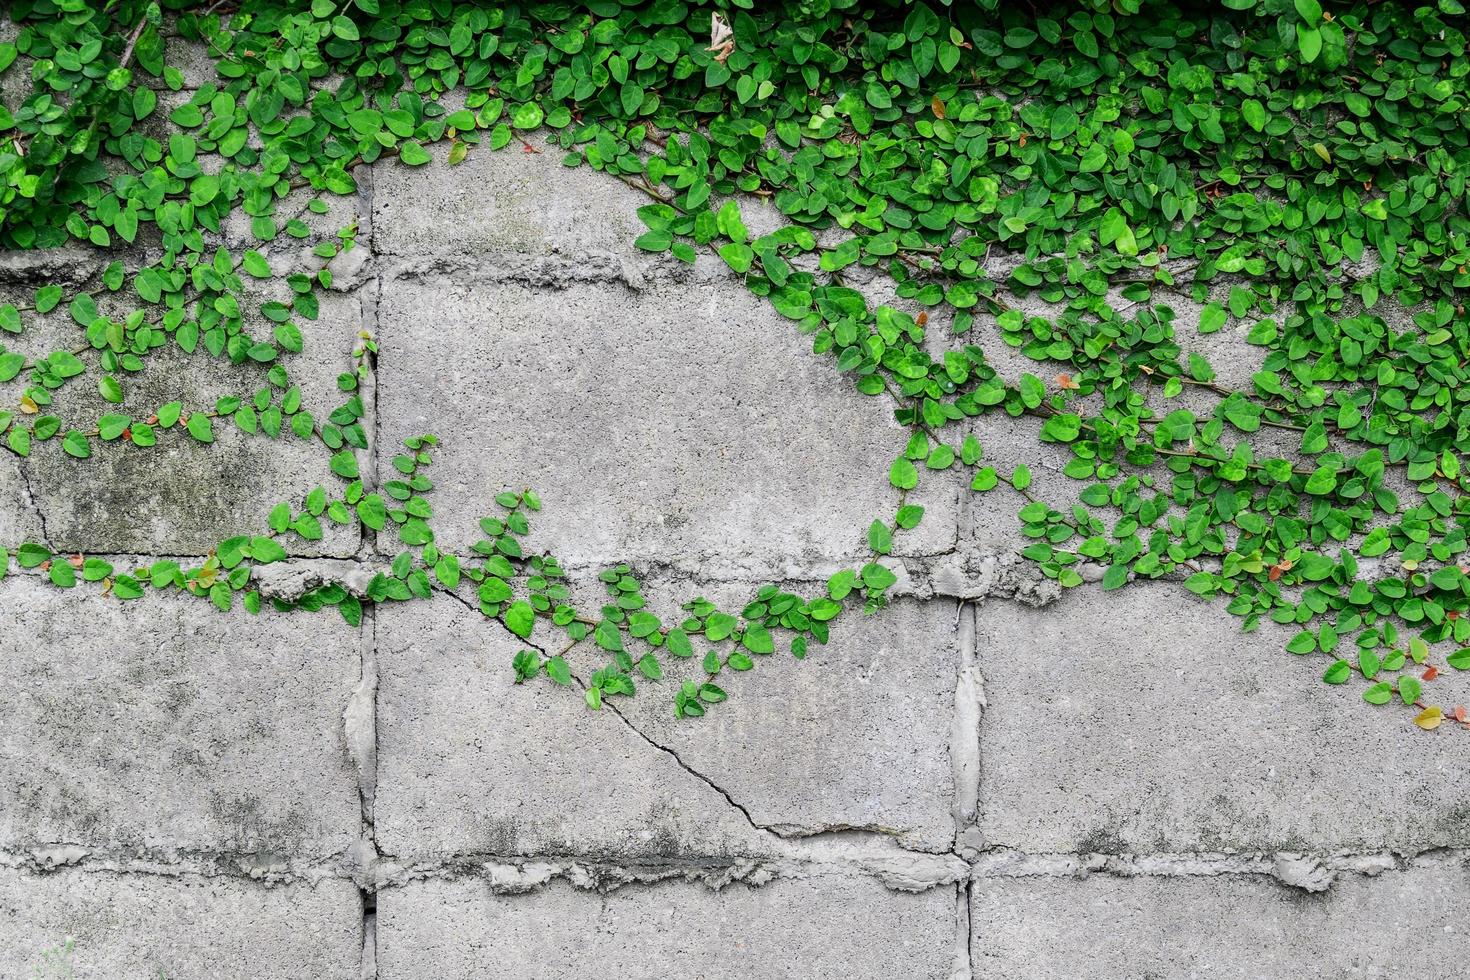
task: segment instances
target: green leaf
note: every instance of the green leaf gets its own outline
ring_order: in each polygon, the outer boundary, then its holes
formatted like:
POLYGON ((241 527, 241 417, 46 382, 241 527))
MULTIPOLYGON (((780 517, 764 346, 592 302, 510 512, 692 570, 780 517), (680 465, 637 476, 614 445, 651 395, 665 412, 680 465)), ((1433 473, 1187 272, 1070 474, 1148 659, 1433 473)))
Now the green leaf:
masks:
POLYGON ((1371 704, 1378 705, 1386 704, 1391 700, 1393 693, 1393 686, 1386 682, 1378 682, 1363 691, 1363 699, 1371 704))
POLYGON ((62 444, 63 451, 68 455, 78 459, 88 459, 92 454, 91 447, 88 439, 83 433, 77 430, 69 430, 64 437, 62 444))
POLYGON ((1127 583, 1130 569, 1129 565, 1122 563, 1116 563, 1109 566, 1104 574, 1101 585, 1103 590, 1114 590, 1120 588, 1127 583))
POLYGON ((1304 62, 1309 64, 1316 61, 1322 50, 1323 44, 1321 31, 1315 27, 1299 26, 1297 30, 1297 38, 1299 51, 1304 62))
POLYGON ((195 440, 201 443, 212 443, 214 439, 211 418, 204 412, 194 412, 189 415, 186 424, 186 429, 195 440))
POLYGON ((501 617, 504 624, 513 634, 524 639, 529 637, 534 627, 535 611, 528 601, 518 599, 505 609, 501 617))
POLYGON ((1225 309, 1219 303, 1209 303, 1201 312, 1199 324, 1199 334, 1208 334, 1216 332, 1222 329, 1228 319, 1225 309))
POLYGON ((892 485, 902 490, 908 490, 916 487, 918 480, 918 472, 912 463, 904 457, 899 457, 891 464, 889 472, 889 480, 892 485))
POLYGON ((1242 101, 1241 106, 1242 117, 1256 132, 1260 132, 1264 129, 1267 119, 1267 114, 1263 105, 1255 99, 1249 98, 1242 101))
POLYGON ((548 677, 555 683, 562 686, 569 686, 572 682, 572 676, 569 664, 562 656, 556 655, 546 660, 545 669, 548 677))
POLYGON ((407 140, 399 145, 399 160, 407 166, 421 166, 430 163, 432 158, 426 149, 419 143, 413 140, 407 140))
POLYGON ((745 628, 742 637, 742 645, 747 649, 756 654, 771 654, 774 650, 774 641, 769 631, 764 627, 756 625, 750 625, 745 628))
POLYGON ((871 525, 868 531, 868 545, 870 550, 887 555, 892 550, 892 537, 890 529, 881 521, 875 520, 871 525))
POLYGON ((257 536, 251 539, 250 550, 252 559, 261 564, 268 564, 283 560, 288 556, 285 549, 271 537, 257 536))
POLYGON ((1322 20, 1323 11, 1319 0, 1294 0, 1294 7, 1304 22, 1310 25, 1316 25, 1322 20))

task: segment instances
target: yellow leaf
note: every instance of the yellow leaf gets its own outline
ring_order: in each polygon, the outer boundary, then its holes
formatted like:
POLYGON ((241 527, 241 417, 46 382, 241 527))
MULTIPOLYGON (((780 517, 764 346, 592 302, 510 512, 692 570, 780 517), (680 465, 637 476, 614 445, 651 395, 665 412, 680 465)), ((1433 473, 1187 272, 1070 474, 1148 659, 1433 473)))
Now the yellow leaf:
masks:
POLYGON ((937 118, 942 120, 946 118, 946 107, 944 102, 936 95, 931 102, 931 108, 934 114, 937 118))
POLYGON ((1332 158, 1330 153, 1323 143, 1319 142, 1313 144, 1312 149, 1323 162, 1328 164, 1332 164, 1332 158))
POLYGON ((1441 724, 1443 717, 1441 708, 1437 706, 1431 706, 1420 713, 1414 720, 1414 724, 1424 730, 1433 730, 1441 724))
POLYGON ((20 408, 23 414, 36 414, 39 410, 37 403, 28 395, 24 395, 20 402, 20 408))

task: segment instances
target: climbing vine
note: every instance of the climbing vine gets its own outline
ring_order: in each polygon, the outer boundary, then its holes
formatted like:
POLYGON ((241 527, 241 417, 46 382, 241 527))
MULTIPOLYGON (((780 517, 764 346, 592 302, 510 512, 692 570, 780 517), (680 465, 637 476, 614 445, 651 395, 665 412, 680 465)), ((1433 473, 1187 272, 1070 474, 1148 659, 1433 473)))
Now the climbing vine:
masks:
POLYGON ((320 444, 342 486, 274 507, 259 534, 223 540, 197 568, 162 560, 134 570, 30 542, 0 552, 65 588, 96 581, 119 600, 177 588, 223 607, 334 608, 355 624, 365 602, 406 601, 473 585, 479 610, 528 642, 540 624, 564 635, 566 647, 522 650, 511 665, 517 680, 579 685, 593 709, 686 658, 703 667, 674 694, 678 714, 695 717, 726 698, 717 675, 748 670, 781 646, 800 658, 848 608, 879 609, 897 578, 881 559, 925 515, 906 498, 921 480, 962 477, 975 493, 1016 493, 1026 556, 1062 587, 1169 577, 1245 619, 1296 626, 1289 652, 1319 658, 1326 684, 1356 684, 1367 704, 1407 704, 1421 729, 1468 719, 1425 695, 1441 667, 1470 670, 1470 580, 1467 575, 1470 317, 1470 222, 1464 213, 1470 135, 1463 5, 1227 0, 1217 8, 1085 0, 1041 10, 992 0, 951 6, 852 0, 494 4, 425 0, 219 0, 211 2, 16 0, 0 55, 0 244, 18 250, 84 243, 117 256, 92 292, 41 286, 28 303, 0 306, 0 339, 63 307, 79 329, 76 346, 29 358, 0 346, 0 436, 20 458, 51 440, 82 466, 101 441, 145 453, 169 440, 213 441, 216 426, 320 444), (388 158, 417 168, 445 141, 448 162, 513 145, 602 171, 647 195, 637 247, 686 263, 714 255, 786 318, 865 395, 889 400, 908 435, 885 474, 900 503, 866 533, 872 557, 807 598, 765 586, 738 612, 695 598, 677 624, 651 614, 628 567, 606 569, 607 603, 595 615, 573 607, 558 560, 522 547, 539 497, 507 488, 470 556, 440 551, 432 527, 432 434, 407 441, 387 482, 357 471, 375 342, 363 335, 339 381, 342 406, 316 419, 288 371, 331 271, 278 273, 259 248, 222 246, 227 221, 244 218, 256 243, 302 238, 324 262, 354 246, 355 231, 314 228, 330 197, 356 191, 355 167, 388 158), (360 596, 326 584, 293 601, 263 600, 252 574, 331 525, 358 525, 404 549, 360 596), (261 387, 208 405, 132 405, 128 387, 154 353, 171 347, 260 368, 261 387), (1027 466, 1001 473, 985 460, 985 418, 1034 416, 1040 440, 1067 448, 1064 486, 1034 486, 1027 466), (1260 369, 1239 385, 1220 380, 1199 337, 1228 329, 1260 369), (167 57, 174 42, 203 47, 218 75, 191 91, 167 57), (114 410, 93 419, 65 415, 56 403, 76 384, 91 385, 114 410), (862 266, 890 276, 901 304, 876 305, 853 283, 862 266), (565 654, 584 641, 607 653, 608 665, 585 679, 574 675, 565 654), (787 219, 771 234, 752 233, 741 212, 758 196, 787 219), (314 195, 306 211, 284 213, 289 192, 314 195), (1034 370, 1001 371, 1000 348, 1034 370), (270 333, 246 327, 257 309, 270 333))

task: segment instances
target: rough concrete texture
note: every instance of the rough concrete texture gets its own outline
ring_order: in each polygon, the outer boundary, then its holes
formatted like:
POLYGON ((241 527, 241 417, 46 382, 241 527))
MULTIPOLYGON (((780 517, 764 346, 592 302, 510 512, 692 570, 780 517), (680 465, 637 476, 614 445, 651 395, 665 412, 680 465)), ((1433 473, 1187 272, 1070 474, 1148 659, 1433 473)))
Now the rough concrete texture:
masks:
MULTIPOLYGON (((425 603, 387 607, 378 614, 379 697, 377 843, 383 853, 401 860, 466 853, 608 855, 674 860, 693 855, 766 855, 781 839, 837 830, 865 830, 895 838, 913 850, 948 852, 953 842, 953 778, 948 753, 957 662, 953 604, 903 602, 884 616, 839 624, 830 643, 801 664, 782 652, 730 687, 741 692, 696 726, 672 719, 674 673, 696 675, 697 665, 670 664, 670 677, 599 716, 580 711, 581 691, 541 685, 517 687, 505 666, 522 643, 498 625, 446 597, 425 603)), ((589 676, 603 661, 583 648, 570 659, 579 677, 589 676)))
MULTIPOLYGON (((903 448, 904 435, 886 402, 862 396, 809 352, 809 343, 764 300, 745 291, 688 282, 633 289, 620 282, 569 282, 556 294, 515 282, 493 282, 464 273, 385 282, 378 312, 383 351, 380 370, 384 474, 402 437, 433 430, 447 439, 436 474, 436 509, 446 542, 464 551, 478 538, 477 519, 495 510, 491 497, 501 489, 535 488, 546 503, 544 543, 570 566, 597 563, 615 555, 719 574, 798 575, 860 555, 869 523, 895 506, 882 466, 903 448), (443 432, 446 417, 472 420, 471 424, 443 432)), ((955 546, 957 491, 950 484, 915 493, 934 519, 897 543, 904 554, 933 554, 955 546)))
MULTIPOLYGON (((63 453, 59 437, 36 445, 24 461, 9 454, 0 469, 0 515, 17 500, 28 500, 35 535, 57 550, 122 553, 201 554, 231 535, 258 532, 271 508, 285 499, 298 509, 311 488, 338 485, 321 445, 286 434, 274 441, 244 434, 228 419, 214 420, 215 444, 200 445, 180 429, 159 432, 159 445, 144 451, 121 440, 97 444, 84 469, 63 453)), ((127 401, 120 407, 103 401, 89 372, 56 394, 60 414, 90 427, 104 413, 121 411, 141 420, 167 402, 180 400, 187 411, 213 409, 219 397, 236 396, 249 400, 265 382, 260 368, 209 357, 202 347, 192 356, 171 345, 150 355, 145 371, 121 377, 127 401)), ((307 353, 283 357, 302 393, 302 408, 323 419, 345 399, 336 386, 337 375, 350 368, 350 352, 362 327, 362 303, 356 294, 323 293, 317 321, 295 320, 305 338, 307 353)), ((63 304, 45 315, 24 314, 25 333, 2 338, 12 351, 31 357, 77 346, 82 334, 63 304)), ((324 522, 324 538, 314 543, 293 537, 288 543, 292 555, 350 556, 359 546, 357 531, 324 522)), ((14 287, 0 283, 0 302, 26 303, 38 286, 54 280, 44 270, 14 287)), ((129 307, 126 299, 104 295, 97 304, 102 313, 121 317, 129 307)), ((245 318, 247 329, 256 337, 270 337, 270 324, 254 312, 245 318)), ((289 289, 262 290, 259 301, 284 298, 289 289)), ((100 285, 87 277, 79 285, 100 285)))
POLYGON ((1283 690, 1290 667, 1313 681, 1331 660, 1319 654, 1305 662, 1277 653, 1292 634, 1267 622, 1258 634, 1244 634, 1219 605, 1193 601, 1174 584, 1135 583, 1115 594, 1077 590, 1045 610, 1008 603, 981 603, 976 617, 977 657, 987 701, 980 734, 983 755, 980 822, 986 843, 1033 852, 1088 852, 1413 850, 1470 845, 1470 771, 1460 739, 1425 738, 1410 726, 1378 722, 1355 704, 1347 711, 1343 690, 1300 681, 1283 690))
MULTIPOLYGON (((65 594, 13 566, 0 589, 0 978, 23 977, 72 935, 77 978, 751 977, 755 978, 1462 977, 1470 800, 1460 732, 1415 733, 1405 716, 1317 682, 1324 665, 1285 655, 1280 631, 1243 635, 1217 605, 1195 604, 1176 582, 1063 593, 1017 556, 1017 495, 1004 485, 980 497, 933 475, 910 500, 928 508, 921 528, 897 538, 895 602, 873 618, 850 614, 801 662, 783 645, 742 676, 720 678, 732 696, 697 723, 672 718, 672 687, 699 666, 666 659, 667 679, 589 713, 579 686, 514 685, 509 661, 525 644, 478 613, 472 589, 368 610, 359 629, 332 614, 224 614, 179 595, 121 605, 84 588, 65 594)), ((387 478, 397 441, 428 429, 444 439, 429 472, 441 545, 466 553, 497 490, 531 486, 544 498, 530 542, 563 558, 579 609, 602 605, 597 568, 627 560, 665 623, 696 594, 738 611, 765 582, 815 596, 831 573, 863 554, 868 524, 898 506, 884 472, 905 441, 885 400, 859 397, 795 329, 705 255, 692 267, 636 250, 638 191, 546 153, 472 151, 460 166, 360 168, 360 192, 310 222, 320 238, 357 222, 360 247, 330 262, 336 281, 292 366, 313 412, 329 411, 358 330, 382 344, 361 466, 368 482, 387 478)), ((213 448, 175 439, 148 456, 110 449, 79 465, 47 445, 22 465, 0 456, 0 548, 28 538, 113 555, 122 569, 163 556, 201 556, 223 535, 260 530, 271 505, 333 482, 318 447, 237 437, 223 424, 213 448)), ((261 590, 287 599, 328 580, 358 591, 398 548, 389 535, 337 534, 261 571, 261 590)), ((1031 466, 1038 496, 1064 507, 1080 489, 1026 421, 989 417, 975 428, 992 466, 1031 466)), ((234 394, 255 375, 161 352, 162 364, 128 382, 140 402, 234 394)), ((0 256, 0 303, 52 280, 94 289, 101 271, 92 256, 70 252, 0 256)), ((958 342, 938 320, 935 347, 977 341, 1005 373, 1049 375, 979 326, 958 342)), ((1260 358, 1231 329, 1200 341, 1224 376, 1247 378, 1260 358)), ((320 268, 308 239, 281 238, 263 249, 277 272, 320 268)), ((65 313, 27 319, 26 350, 76 343, 65 313)), ((874 270, 851 269, 852 284, 886 302, 893 290, 874 270)), ((585 643, 567 655, 582 681, 603 662, 585 643)), ((554 653, 565 639, 539 628, 530 644, 554 653)), ((301 214, 305 196, 279 201, 279 221, 301 214)), ((751 227, 774 228, 770 209, 750 206, 751 227)), ((247 229, 232 222, 221 239, 239 248, 247 229)), ((102 411, 89 386, 71 404, 102 411)), ((1185 334, 1198 304, 1177 303, 1185 334)))
POLYGON ((421 882, 385 890, 380 898, 378 976, 384 980, 414 980, 418 978, 545 978, 616 977, 789 978, 793 980, 944 980, 954 966, 955 902, 953 887, 903 895, 862 877, 826 876, 809 879, 778 880, 755 887, 737 883, 716 891, 702 884, 631 885, 605 895, 557 882, 524 895, 498 895, 482 880, 421 882))
POLYGON ((0 585, 0 792, 0 850, 48 855, 58 849, 110 857, 202 852, 229 856, 246 869, 267 863, 334 859, 358 838, 361 819, 356 781, 343 748, 340 713, 361 673, 360 633, 337 618, 274 616, 252 619, 243 610, 221 615, 192 598, 160 596, 128 604, 62 591, 35 577, 10 575, 0 585))
POLYGON ((45 875, 0 868, 0 976, 11 978, 138 980, 197 978, 223 980, 360 980, 363 923, 360 901, 351 882, 333 881, 266 888, 235 880, 194 875, 168 876, 72 870, 45 875), (74 951, 66 955, 68 937, 74 951))
POLYGON ((1458 980, 1466 976, 1470 938, 1464 910, 1470 899, 1470 868, 1460 859, 1424 863, 1374 876, 1346 875, 1324 894, 1311 894, 1256 876, 1194 877, 979 878, 970 886, 974 980, 1117 980, 1121 978, 1217 978, 1221 980, 1295 980, 1302 977, 1458 980))

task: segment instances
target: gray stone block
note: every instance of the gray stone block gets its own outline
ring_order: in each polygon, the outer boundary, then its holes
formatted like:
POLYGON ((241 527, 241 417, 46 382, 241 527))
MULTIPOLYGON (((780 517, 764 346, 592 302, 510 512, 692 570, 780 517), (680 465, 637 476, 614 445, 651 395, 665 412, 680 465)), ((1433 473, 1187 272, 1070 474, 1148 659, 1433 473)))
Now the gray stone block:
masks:
POLYGON ((382 607, 377 614, 378 659, 376 837, 380 850, 398 860, 427 860, 454 854, 530 855, 561 854, 677 859, 689 855, 747 854, 768 849, 762 834, 714 788, 685 770, 674 756, 658 749, 609 709, 594 714, 585 708, 580 687, 558 688, 546 682, 516 686, 510 660, 524 644, 498 624, 448 597, 382 607))
MULTIPOLYGON (((899 600, 871 617, 854 608, 834 622, 828 645, 811 644, 805 660, 794 659, 783 641, 748 672, 723 671, 716 680, 731 696, 698 721, 674 719, 669 700, 679 677, 704 680, 699 663, 663 658, 669 681, 642 687, 636 697, 618 701, 619 710, 656 742, 674 747, 682 761, 721 787, 758 823, 782 836, 797 837, 835 830, 868 830, 892 837, 905 848, 948 853, 954 843, 955 780, 950 749, 959 658, 955 602, 899 600)), ((649 581, 644 587, 652 608, 667 624, 680 621, 679 603, 700 594, 734 612, 755 598, 757 583, 727 583, 711 588, 695 580, 684 582, 649 581)), ((804 596, 825 594, 823 583, 786 586, 804 596)))
MULTIPOLYGON (((733 283, 663 285, 637 290, 618 285, 571 285, 555 293, 465 277, 386 282, 379 305, 382 466, 403 437, 430 430, 445 438, 432 471, 440 540, 463 552, 478 536, 476 520, 495 509, 491 497, 501 489, 533 487, 546 501, 532 540, 572 566, 627 560, 673 563, 708 575, 802 577, 863 554, 870 522, 893 517, 899 494, 887 484, 887 467, 907 441, 886 400, 860 396, 769 304, 733 283)), ((958 483, 931 479, 912 497, 929 508, 923 525, 895 540, 901 553, 935 553, 954 547, 958 483)))
POLYGON ((360 634, 334 614, 219 613, 207 600, 174 594, 149 596, 126 603, 99 596, 93 586, 65 592, 32 576, 9 575, 0 586, 0 728, 0 849, 22 850, 36 845, 69 844, 104 852, 165 854, 178 850, 276 855, 285 858, 322 859, 342 853, 359 836, 360 814, 356 779, 345 754, 340 716, 360 675, 360 634))
POLYGON ((561 163, 563 154, 537 133, 529 138, 542 152, 529 154, 516 144, 494 152, 486 146, 471 149, 464 161, 453 167, 446 166, 447 142, 429 148, 435 162, 415 169, 391 160, 374 165, 373 248, 376 254, 419 260, 423 255, 512 255, 528 261, 551 260, 556 264, 627 264, 633 268, 648 268, 660 261, 633 246, 633 240, 647 230, 635 212, 652 200, 616 178, 584 166, 568 168, 561 163))
MULTIPOLYGON (((263 531, 270 508, 286 500, 299 512, 304 496, 318 484, 336 495, 343 484, 329 469, 330 451, 316 441, 304 441, 284 430, 278 439, 244 433, 229 419, 214 420, 215 443, 202 446, 182 431, 158 432, 158 444, 145 450, 122 441, 93 442, 93 458, 79 461, 63 454, 60 436, 33 445, 31 457, 22 461, 1 450, 12 462, 0 467, 0 499, 32 499, 44 518, 47 539, 54 549, 70 552, 182 555, 203 554, 227 536, 263 531), (24 467, 30 486, 13 469, 24 467)), ((63 419, 63 428, 91 429, 102 414, 121 413, 143 422, 165 402, 182 400, 186 411, 213 408, 220 397, 234 395, 248 400, 266 384, 265 370, 253 363, 237 366, 209 357, 202 347, 193 356, 172 345, 150 354, 143 371, 123 377, 124 403, 108 404, 96 391, 100 370, 93 351, 81 355, 89 370, 60 389, 49 412, 63 419)), ((305 409, 321 420, 346 399, 336 386, 337 375, 350 368, 350 354, 362 325, 362 307, 357 295, 329 293, 320 296, 320 317, 315 321, 297 320, 306 342, 303 354, 284 357, 305 409)), ((34 357, 77 346, 83 335, 63 305, 45 315, 24 314, 25 333, 3 340, 15 351, 34 357)), ((353 554, 361 541, 357 528, 323 521, 325 537, 314 543, 289 535, 281 541, 292 555, 341 557, 353 554)), ((123 317, 136 303, 109 294, 97 303, 104 315, 123 317)), ((0 300, 18 303, 29 299, 35 284, 0 288, 0 300)), ((0 387, 6 405, 18 401, 28 373, 0 387)), ((256 312, 246 317, 252 335, 268 338, 271 326, 256 312)), ((255 302, 285 295, 263 292, 255 302)))
MULTIPOLYGON (((1470 845, 1470 770, 1464 765, 1463 731, 1419 732, 1402 706, 1375 708, 1361 701, 1359 684, 1331 687, 1320 683, 1327 657, 1296 658, 1282 649, 1291 632, 1267 624, 1247 635, 1221 605, 1197 601, 1177 583, 1134 583, 1113 594, 1085 585, 1040 610, 1009 603, 986 603, 977 610, 978 655, 987 705, 981 721, 981 825, 987 843, 1035 852, 1328 851, 1410 850, 1470 845)), ((1427 686, 1438 697, 1459 681, 1451 675, 1427 686)))
POLYGON ((1462 863, 1445 861, 1376 876, 1345 875, 1325 893, 1309 894, 1258 876, 1183 877, 981 878, 971 885, 973 977, 977 980, 1088 980, 1217 978, 1221 980, 1295 980, 1302 977, 1459 979, 1466 975, 1467 928, 1463 911, 1470 898, 1470 870, 1462 863))
POLYGON ((348 881, 325 880, 318 883, 268 887, 240 879, 194 876, 130 875, 72 870, 45 875, 0 868, 0 974, 8 978, 105 978, 109 980, 333 980, 359 980, 362 955, 362 911, 357 889, 348 881), (66 954, 68 936, 73 942, 71 954, 66 954))
POLYGON ((939 980, 950 977, 955 953, 955 899, 953 885, 911 895, 892 892, 869 878, 837 875, 793 880, 779 879, 756 888, 736 883, 715 892, 703 884, 683 882, 628 886, 604 895, 557 882, 523 895, 497 895, 482 880, 424 881, 386 890, 380 895, 377 932, 379 980, 536 978, 616 977, 625 980, 674 976, 749 980, 939 980))

